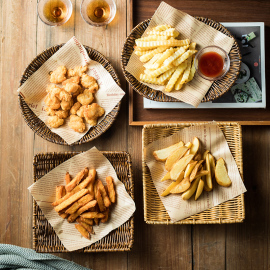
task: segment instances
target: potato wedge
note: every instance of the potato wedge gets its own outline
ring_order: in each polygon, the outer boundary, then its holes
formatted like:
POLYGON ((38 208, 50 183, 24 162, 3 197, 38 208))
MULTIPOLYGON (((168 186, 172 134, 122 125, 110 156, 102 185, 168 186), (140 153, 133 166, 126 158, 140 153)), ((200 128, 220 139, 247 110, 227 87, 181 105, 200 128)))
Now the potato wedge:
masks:
POLYGON ((214 179, 215 173, 216 162, 214 156, 210 153, 209 152, 209 157, 211 172, 212 180, 214 179))
POLYGON ((202 160, 202 156, 201 153, 197 153, 194 158, 195 161, 199 161, 202 160))
POLYGON ((165 176, 161 179, 161 182, 168 180, 172 179, 171 178, 170 175, 170 172, 167 172, 165 176))
POLYGON ((207 185, 211 190, 213 187, 211 174, 211 170, 209 158, 209 153, 207 153, 206 156, 206 161, 205 166, 206 164, 206 170, 210 172, 207 174, 206 175, 206 181, 207 185))
POLYGON ((178 148, 169 155, 165 163, 165 169, 168 171, 170 171, 175 163, 180 159, 182 158, 189 148, 185 146, 183 146, 178 148))
POLYGON ((189 180, 189 177, 188 177, 186 178, 185 178, 169 192, 172 193, 182 193, 189 189, 189 188, 191 184, 189 180))
POLYGON ((191 173, 197 163, 197 161, 191 160, 189 164, 187 166, 185 170, 185 173, 184 178, 188 177, 188 175, 189 177, 191 173))
POLYGON ((184 157, 177 161, 173 166, 170 172, 171 179, 173 180, 177 180, 179 176, 185 169, 189 162, 193 159, 194 155, 190 155, 184 157))
POLYGON ((183 200, 187 200, 196 192, 198 184, 200 180, 200 178, 198 178, 194 181, 193 182, 187 191, 186 191, 182 194, 182 198, 183 200))
POLYGON ((197 173, 201 166, 204 161, 205 160, 200 160, 195 166, 190 175, 190 181, 192 182, 195 178, 197 174, 197 173))
POLYGON ((224 159, 223 158, 219 158, 217 161, 216 165, 215 174, 216 180, 218 184, 222 186, 227 187, 231 186, 232 183, 230 178, 229 177, 225 163, 224 159))
POLYGON ((161 195, 161 196, 165 196, 169 195, 171 190, 177 185, 184 179, 184 172, 182 172, 177 180, 169 185, 166 189, 161 195))
POLYGON ((184 146, 184 144, 181 140, 180 142, 173 145, 169 147, 162 149, 154 151, 153 154, 156 160, 161 161, 165 161, 171 153, 177 149, 179 147, 184 146))
POLYGON ((206 158, 206 156, 209 152, 209 150, 206 150, 203 154, 203 160, 207 159, 206 158))
POLYGON ((196 137, 195 136, 192 142, 192 147, 190 149, 190 154, 196 155, 200 147, 200 142, 198 138, 196 137))
POLYGON ((197 200, 200 196, 202 193, 204 186, 204 181, 201 179, 200 178, 198 185, 195 196, 195 200, 197 200))
POLYGON ((200 178, 209 174, 209 171, 203 169, 201 170, 197 173, 195 177, 191 182, 195 179, 200 178))

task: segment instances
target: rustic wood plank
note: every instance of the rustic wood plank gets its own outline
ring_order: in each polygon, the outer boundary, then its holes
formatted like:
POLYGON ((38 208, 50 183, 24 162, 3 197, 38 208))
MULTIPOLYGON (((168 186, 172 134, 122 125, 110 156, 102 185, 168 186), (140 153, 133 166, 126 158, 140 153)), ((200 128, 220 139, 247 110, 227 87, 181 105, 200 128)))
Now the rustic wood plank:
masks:
POLYGON ((269 181, 270 169, 269 164, 270 154, 270 147, 269 136, 270 128, 265 126, 261 127, 243 127, 243 136, 244 182, 247 189, 245 196, 245 202, 246 218, 243 224, 234 224, 226 227, 226 263, 227 269, 269 269, 269 238, 268 234, 269 228, 269 181))
POLYGON ((36 27, 36 16, 32 16, 36 13, 36 4, 23 1, 19 3, 15 2, 1 1, 0 5, 1 23, 1 33, 0 92, 0 119, 1 123, 0 128, 0 180, 1 178, 0 201, 1 216, 0 227, 0 239, 1 243, 10 243, 30 248, 32 235, 31 229, 32 223, 32 211, 31 204, 32 200, 27 188, 32 180, 32 170, 31 166, 33 150, 33 133, 25 123, 21 114, 18 104, 17 89, 19 85, 19 81, 23 71, 29 62, 35 55, 35 51, 36 37, 35 33, 36 27))

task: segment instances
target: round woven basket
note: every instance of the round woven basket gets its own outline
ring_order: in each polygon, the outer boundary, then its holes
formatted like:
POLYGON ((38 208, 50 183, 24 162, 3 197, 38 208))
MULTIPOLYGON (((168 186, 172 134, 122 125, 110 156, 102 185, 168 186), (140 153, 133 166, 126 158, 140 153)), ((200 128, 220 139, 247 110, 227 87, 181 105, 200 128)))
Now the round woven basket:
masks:
MULTIPOLYGON (((46 125, 43 121, 39 119, 26 103, 21 95, 18 95, 19 103, 23 117, 29 127, 37 134, 43 138, 51 142, 58 144, 64 145, 68 145, 60 136, 52 132, 46 125)), ((120 109, 120 101, 107 116, 96 126, 90 128, 89 132, 84 135, 80 140, 71 145, 77 145, 91 141, 95 139, 105 132, 111 126, 115 119, 120 109)), ((55 53, 65 44, 61 44, 49 48, 44 51, 34 58, 25 70, 20 81, 20 86, 36 71, 55 53)), ((107 70, 118 85, 120 86, 120 81, 114 69, 108 60, 100 53, 94 49, 87 46, 84 46, 90 58, 98 62, 107 70)))
MULTIPOLYGON (((132 75, 126 71, 126 67, 133 51, 134 51, 135 39, 140 38, 145 31, 149 24, 151 20, 149 19, 144 21, 135 27, 127 38, 122 50, 121 59, 121 64, 124 75, 126 79, 138 93, 146 98, 156 101, 163 102, 179 102, 179 100, 169 96, 165 95, 162 91, 158 91, 151 88, 140 82, 132 75)), ((214 81, 205 96, 201 102, 205 102, 212 101, 216 99, 228 91, 232 87, 236 80, 238 76, 240 70, 241 62, 241 56, 240 52, 239 47, 235 39, 233 45, 229 54, 230 60, 230 69, 226 75, 220 80, 214 81)), ((210 19, 201 17, 194 17, 198 20, 212 27, 228 36, 233 38, 232 34, 223 26, 219 23, 210 19)))

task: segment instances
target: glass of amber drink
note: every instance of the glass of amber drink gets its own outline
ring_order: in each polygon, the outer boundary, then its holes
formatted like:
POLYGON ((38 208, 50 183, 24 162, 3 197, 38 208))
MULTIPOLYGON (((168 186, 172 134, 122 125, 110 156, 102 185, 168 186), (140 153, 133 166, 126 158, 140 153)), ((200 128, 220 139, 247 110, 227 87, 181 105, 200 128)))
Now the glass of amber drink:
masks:
POLYGON ((82 18, 89 24, 96 27, 103 26, 108 24, 114 19, 116 12, 116 5, 114 1, 115 0, 82 0, 81 6, 80 10, 82 18))
POLYGON ((229 70, 230 66, 230 59, 226 51, 219 47, 214 45, 212 46, 208 46, 202 49, 196 54, 195 59, 195 68, 199 75, 205 79, 212 81, 222 79, 220 78, 224 77, 229 70))
POLYGON ((37 9, 38 15, 41 20, 41 21, 50 26, 58 26, 62 25, 68 21, 71 16, 72 12, 72 4, 70 0, 39 0, 37 7, 37 9))

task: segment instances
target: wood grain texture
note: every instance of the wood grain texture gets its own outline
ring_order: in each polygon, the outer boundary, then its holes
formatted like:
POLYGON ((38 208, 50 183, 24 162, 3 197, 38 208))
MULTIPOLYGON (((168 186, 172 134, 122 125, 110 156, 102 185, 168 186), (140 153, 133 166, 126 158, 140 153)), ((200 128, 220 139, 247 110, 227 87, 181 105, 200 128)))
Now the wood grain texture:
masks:
MULTIPOLYGON (((141 127, 128 126, 128 104, 131 96, 126 96, 123 100, 119 114, 115 122, 107 132, 94 141, 78 146, 68 147, 50 143, 35 135, 22 118, 18 104, 16 92, 22 72, 30 61, 43 50, 53 45, 65 42, 75 35, 82 43, 98 50, 106 56, 112 63, 120 77, 122 88, 126 90, 126 84, 120 66, 120 52, 126 36, 132 26, 129 13, 134 5, 133 20, 135 24, 152 16, 161 1, 141 1, 117 0, 117 17, 107 29, 88 26, 82 19, 79 12, 80 0, 73 0, 73 14, 68 23, 60 27, 52 28, 45 25, 36 17, 36 1, 13 0, 15 1, 0 1, 1 28, 0 67, 0 178, 2 185, 0 191, 0 242, 31 248, 32 244, 32 198, 26 188, 32 184, 32 165, 33 155, 39 152, 56 151, 85 151, 94 146, 101 150, 124 150, 131 153, 135 185, 135 201, 137 209, 135 213, 135 237, 134 246, 131 252, 83 254, 75 253, 57 255, 92 269, 211 269, 270 269, 269 250, 269 192, 270 126, 243 126, 244 179, 248 191, 245 197, 246 209, 246 219, 243 224, 192 226, 180 226, 147 225, 143 219, 142 175, 141 158, 141 127), (10 21, 11 15, 16 17, 15 21, 10 21)), ((216 1, 175 1, 169 0, 168 3, 193 15, 209 17, 218 21, 265 21, 267 42, 269 41, 269 30, 270 22, 268 17, 270 1, 216 1)), ((138 119, 147 120, 153 112, 144 111, 139 115, 133 115, 138 119)), ((235 112, 225 109, 222 113, 224 121, 235 112)), ((269 51, 266 55, 267 74, 269 75, 269 51)), ((257 114, 258 119, 264 119, 263 110, 257 114)), ((180 112, 176 121, 184 120, 180 112)), ((210 120, 216 110, 208 113, 210 120)), ((141 107, 139 99, 135 104, 141 107)))

